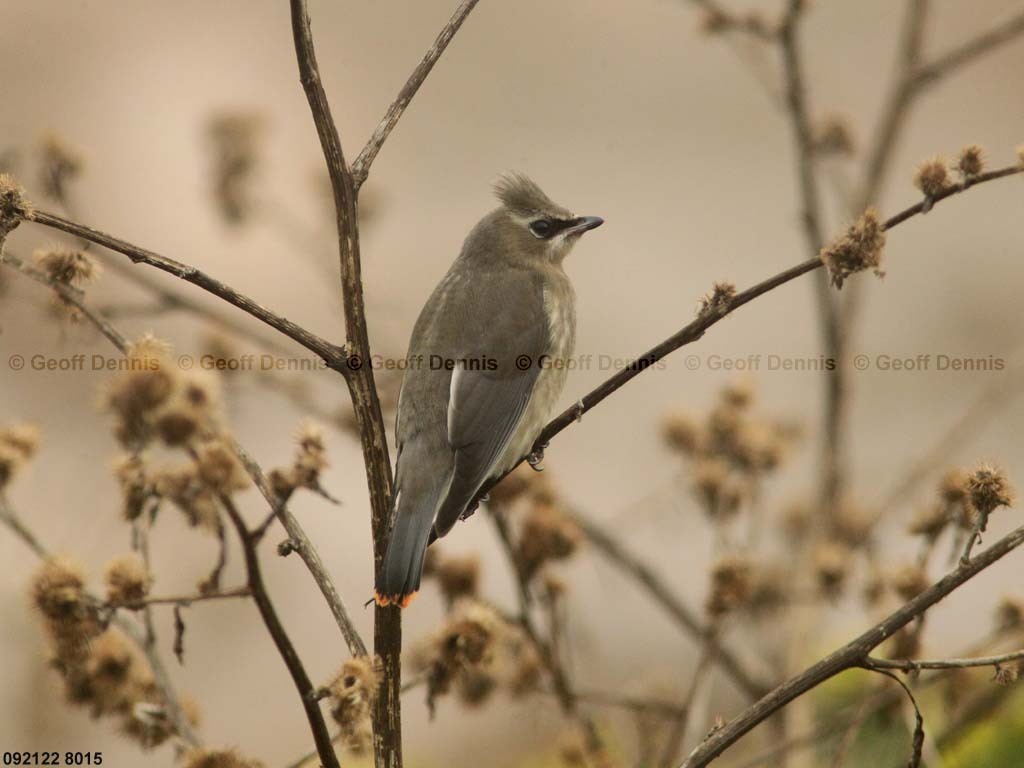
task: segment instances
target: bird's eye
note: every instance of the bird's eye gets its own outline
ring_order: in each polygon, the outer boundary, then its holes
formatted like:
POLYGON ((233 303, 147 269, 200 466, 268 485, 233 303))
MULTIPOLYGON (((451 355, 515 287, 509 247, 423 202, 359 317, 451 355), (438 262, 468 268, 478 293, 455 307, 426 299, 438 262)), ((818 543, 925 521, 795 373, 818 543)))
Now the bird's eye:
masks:
POLYGON ((534 235, 540 238, 544 238, 551 234, 553 227, 552 221, 545 219, 540 219, 535 221, 534 221, 529 225, 530 229, 534 235))

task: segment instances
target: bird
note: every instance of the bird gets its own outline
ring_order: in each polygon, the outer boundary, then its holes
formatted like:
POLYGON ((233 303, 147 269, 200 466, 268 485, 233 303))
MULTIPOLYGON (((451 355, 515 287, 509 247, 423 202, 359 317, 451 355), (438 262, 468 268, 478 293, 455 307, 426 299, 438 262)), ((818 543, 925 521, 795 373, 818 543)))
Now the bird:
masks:
POLYGON ((427 543, 448 533, 489 479, 501 476, 530 453, 562 391, 576 341, 576 295, 562 263, 583 234, 605 223, 598 216, 578 216, 550 199, 534 181, 519 172, 503 175, 493 188, 500 205, 482 218, 467 235, 460 253, 423 306, 410 338, 395 424, 397 450, 390 539, 375 584, 376 604, 406 607, 419 589, 427 543))

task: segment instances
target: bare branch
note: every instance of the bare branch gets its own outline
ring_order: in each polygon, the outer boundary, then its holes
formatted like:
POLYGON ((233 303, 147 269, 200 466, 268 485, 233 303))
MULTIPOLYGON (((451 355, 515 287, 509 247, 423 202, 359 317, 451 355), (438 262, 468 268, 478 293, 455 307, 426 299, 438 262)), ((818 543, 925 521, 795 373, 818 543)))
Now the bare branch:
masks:
POLYGON ((756 700, 768 692, 771 687, 749 671, 733 652, 723 646, 720 639, 700 619, 695 613, 676 596, 665 582, 640 558, 629 552, 618 539, 607 532, 598 524, 577 510, 567 509, 566 513, 575 521, 589 542, 611 562, 635 579, 646 591, 676 622, 681 628, 693 637, 710 644, 714 651, 713 659, 748 697, 756 700))
POLYGON ((209 292, 258 319, 319 356, 331 368, 344 375, 348 373, 345 351, 283 317, 278 315, 227 285, 194 267, 160 255, 86 226, 43 211, 33 211, 30 221, 69 233, 127 256, 133 262, 154 267, 195 285, 209 292))
POLYGON ((894 669, 906 672, 914 672, 926 669, 932 670, 968 668, 996 666, 1024 659, 1024 649, 1004 654, 971 658, 956 658, 932 660, 900 660, 882 659, 870 656, 865 659, 863 666, 873 669, 894 669))
POLYGON ((136 600, 103 603, 103 608, 137 610, 144 606, 159 605, 165 605, 190 606, 195 603, 228 599, 251 597, 250 589, 246 586, 242 586, 209 593, 199 593, 183 595, 159 596, 152 596, 136 600))
POLYGON ((310 726, 321 762, 325 768, 341 768, 316 697, 316 691, 275 609, 264 584, 255 544, 241 515, 230 497, 220 494, 220 501, 235 528, 243 549, 249 588, 266 627, 288 669, 298 692, 310 726))
POLYGON ((476 5, 479 0, 463 0, 405 84, 390 106, 369 140, 353 164, 352 172, 357 190, 365 180, 370 167, 384 143, 402 116, 405 110, 465 20, 476 5))

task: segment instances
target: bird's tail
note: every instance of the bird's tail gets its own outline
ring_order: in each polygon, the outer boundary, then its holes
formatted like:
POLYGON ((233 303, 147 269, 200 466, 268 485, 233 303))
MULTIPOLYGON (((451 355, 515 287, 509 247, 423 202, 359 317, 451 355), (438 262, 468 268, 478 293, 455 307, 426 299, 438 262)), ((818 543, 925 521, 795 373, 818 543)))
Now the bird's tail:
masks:
POLYGON ((381 569, 378 574, 375 589, 375 600, 380 606, 395 605, 406 607, 419 589, 422 574, 424 559, 438 501, 443 485, 438 483, 438 487, 423 489, 416 493, 414 488, 403 489, 396 494, 394 525, 381 569))

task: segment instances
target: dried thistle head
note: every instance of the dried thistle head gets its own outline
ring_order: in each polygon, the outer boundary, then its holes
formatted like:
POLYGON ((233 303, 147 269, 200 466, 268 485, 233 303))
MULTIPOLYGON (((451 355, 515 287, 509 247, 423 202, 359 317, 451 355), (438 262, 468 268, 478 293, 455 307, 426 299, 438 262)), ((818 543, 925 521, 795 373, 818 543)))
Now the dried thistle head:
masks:
POLYGON ((782 530, 791 541, 796 542, 803 541, 808 534, 812 518, 811 508, 806 504, 801 502, 791 502, 782 508, 780 514, 782 530))
POLYGON ((507 626, 494 609, 475 599, 463 599, 456 603, 440 629, 422 646, 416 650, 413 656, 413 665, 427 675, 427 702, 432 712, 437 697, 451 690, 452 685, 469 670, 487 671, 495 652, 507 630, 507 626))
POLYGON ((134 449, 148 442, 153 433, 153 420, 159 408, 170 398, 178 383, 176 373, 170 364, 168 346, 148 334, 129 346, 124 365, 109 383, 103 395, 102 406, 115 415, 116 421, 115 435, 126 446, 134 449))
POLYGON ((190 463, 176 467, 164 467, 153 472, 152 479, 153 487, 157 495, 168 500, 183 513, 189 525, 213 532, 221 531, 220 511, 216 497, 198 475, 198 469, 195 464, 190 463))
POLYGON ((88 252, 59 245, 47 247, 34 251, 33 259, 37 267, 47 275, 53 281, 77 287, 93 281, 98 278, 102 270, 97 260, 88 252))
POLYGON ((529 575, 534 575, 545 562, 569 558, 576 552, 582 542, 583 536, 576 522, 557 505, 545 502, 539 502, 532 505, 525 515, 521 525, 518 546, 518 554, 525 571, 529 575))
POLYGON ((815 576, 819 587, 823 594, 829 597, 834 597, 840 594, 845 584, 850 568, 852 557, 852 553, 846 545, 836 541, 825 541, 815 548, 813 555, 813 564, 815 576))
POLYGON ((908 564, 897 569, 891 574, 890 583, 893 589, 904 601, 908 601, 927 589, 930 585, 930 581, 924 569, 918 565, 908 564))
POLYGON ((91 643, 88 656, 81 670, 70 670, 65 682, 69 685, 69 697, 75 703, 89 703, 95 716, 106 714, 129 714, 141 691, 136 684, 139 676, 137 667, 145 668, 142 674, 146 678, 149 673, 135 646, 116 628, 108 628, 91 643))
POLYGON ((371 712, 377 697, 382 668, 380 658, 360 656, 347 660, 327 688, 330 699, 332 716, 340 727, 343 742, 348 749, 358 755, 368 751, 372 742, 371 712))
POLYGON ((871 511, 848 498, 842 500, 837 506, 831 524, 831 532, 834 539, 853 549, 864 546, 870 541, 876 517, 871 511))
POLYGON ((122 507, 124 519, 129 522, 137 519, 141 515, 148 500, 155 496, 155 492, 148 475, 148 467, 145 457, 141 454, 126 454, 115 461, 113 468, 115 476, 121 488, 123 503, 122 507))
POLYGON ((33 458, 38 448, 39 440, 39 429, 34 425, 26 423, 12 426, 6 429, 0 430, 0 491, 20 465, 33 458))
POLYGON ((909 526, 909 532, 914 535, 920 535, 931 541, 936 540, 952 521, 944 504, 932 503, 918 509, 909 526))
POLYGON ((260 761, 243 757, 234 749, 220 750, 202 747, 190 750, 182 756, 181 768, 264 768, 264 764, 260 761))
POLYGON ((701 459, 694 469, 693 490, 706 515, 713 521, 724 522, 734 517, 739 510, 744 497, 744 488, 733 476, 724 460, 716 458, 701 459))
POLYGON ((691 414, 680 412, 672 414, 665 418, 662 428, 662 434, 665 441, 671 449, 687 456, 693 456, 700 451, 705 441, 704 431, 702 426, 691 414))
POLYGON ((0 173, 0 242, 24 220, 30 218, 33 212, 33 208, 30 202, 25 198, 24 191, 11 176, 5 173, 0 173))
POLYGON ((879 278, 885 274, 880 270, 881 257, 885 241, 885 231, 884 224, 875 208, 868 208, 855 223, 851 225, 845 233, 823 249, 820 254, 820 258, 827 268, 834 286, 840 289, 848 276, 870 268, 879 278))
POLYGON ((824 116, 814 128, 813 142, 816 151, 821 155, 834 156, 850 156, 856 151, 856 144, 848 117, 832 113, 824 116))
POLYGON ((937 156, 921 163, 917 169, 914 178, 914 184, 927 198, 931 199, 940 195, 949 189, 950 183, 947 161, 942 157, 937 156))
POLYGON ((202 442, 196 450, 196 460, 198 476, 215 493, 228 495, 247 488, 251 485, 251 480, 234 451, 221 439, 213 439, 202 442))
POLYGON ((728 311, 736 294, 736 288, 732 283, 724 282, 716 282, 713 286, 711 293, 704 296, 699 300, 697 317, 714 316, 724 314, 728 311))
POLYGON ((1020 666, 1018 662, 1009 662, 996 665, 993 680, 997 684, 1003 686, 1011 685, 1017 682, 1020 676, 1020 666))
POLYGON ((712 565, 710 576, 710 589, 705 608, 710 616, 720 616, 729 613, 746 604, 751 595, 754 579, 754 566, 747 558, 739 556, 727 556, 720 559, 712 565))
POLYGON ((1003 506, 1013 506, 1014 494, 1005 476, 1001 470, 987 465, 982 465, 971 474, 967 481, 967 488, 972 506, 980 513, 987 516, 997 508, 1003 506))
POLYGON ((252 212, 254 206, 252 182, 261 157, 266 121, 264 115, 253 112, 233 111, 215 115, 208 122, 207 132, 213 155, 213 177, 214 199, 221 214, 229 224, 242 224, 252 212))
POLYGON ((480 570, 480 561, 476 555, 470 554, 462 557, 445 557, 435 564, 433 575, 437 580, 445 599, 450 603, 461 597, 473 597, 477 595, 480 570))
POLYGON ((23 423, 10 426, 0 431, 0 444, 12 450, 20 456, 23 460, 27 461, 33 458, 37 452, 40 440, 40 432, 37 425, 29 423, 23 423))
POLYGON ((961 178, 965 181, 975 178, 984 171, 985 163, 985 150, 980 145, 974 144, 963 146, 957 157, 956 168, 961 178))
POLYGON ((323 428, 315 422, 305 422, 296 434, 297 449, 293 462, 290 467, 273 469, 270 474, 271 485, 279 496, 286 498, 299 487, 320 490, 320 474, 328 465, 323 428))
POLYGON ((67 196, 67 185, 81 174, 85 166, 83 155, 56 134, 49 134, 42 137, 39 145, 40 155, 40 182, 44 195, 53 200, 64 201, 67 196))
POLYGON ((85 590, 85 573, 81 565, 72 559, 62 556, 54 556, 44 561, 32 579, 31 592, 33 603, 45 620, 47 629, 54 643, 57 662, 65 666, 78 665, 88 648, 89 643, 100 631, 96 607, 90 600, 85 590))
POLYGON ((1024 626, 1024 600, 1017 598, 1007 596, 1002 598, 995 608, 995 623, 998 630, 1006 631, 1018 629, 1024 626))
POLYGON ((699 28, 700 32, 709 36, 719 35, 734 26, 735 22, 733 18, 722 10, 718 8, 703 8, 699 24, 699 28))
POLYGON ((142 558, 136 552, 117 557, 106 564, 104 575, 104 579, 107 589, 107 600, 113 603, 127 603, 141 600, 148 594, 152 583, 152 579, 142 558))

